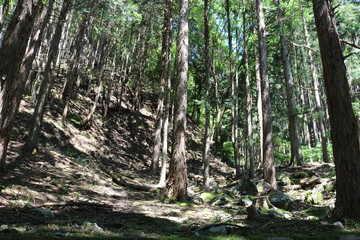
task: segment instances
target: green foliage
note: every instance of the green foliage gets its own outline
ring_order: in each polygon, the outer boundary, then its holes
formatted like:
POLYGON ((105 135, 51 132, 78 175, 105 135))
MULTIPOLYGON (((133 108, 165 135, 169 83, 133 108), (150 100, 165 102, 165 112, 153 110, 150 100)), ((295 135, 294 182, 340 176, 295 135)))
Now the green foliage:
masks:
POLYGON ((203 202, 207 203, 212 201, 215 198, 221 195, 219 194, 208 192, 204 192, 200 194, 200 198, 201 198, 203 202))
MULTIPOLYGON (((305 163, 314 162, 322 162, 322 148, 319 142, 316 147, 303 146, 302 148, 303 152, 303 155, 305 163)), ((328 149, 329 159, 331 162, 333 157, 332 152, 332 145, 330 144, 328 144, 327 151, 328 149)))
POLYGON ((360 230, 360 220, 352 219, 344 219, 344 224, 346 228, 357 229, 355 230, 360 230))
POLYGON ((274 156, 275 158, 275 164, 279 166, 288 164, 290 161, 290 153, 291 155, 290 148, 290 141, 283 139, 279 137, 276 137, 274 142, 275 146, 274 156))
POLYGON ((321 192, 317 191, 309 191, 305 196, 305 201, 306 201, 312 204, 318 204, 322 203, 323 199, 323 194, 321 192))
POLYGON ((223 161, 228 163, 233 166, 235 165, 234 160, 234 149, 231 141, 226 141, 225 143, 224 141, 222 148, 222 159, 223 161))

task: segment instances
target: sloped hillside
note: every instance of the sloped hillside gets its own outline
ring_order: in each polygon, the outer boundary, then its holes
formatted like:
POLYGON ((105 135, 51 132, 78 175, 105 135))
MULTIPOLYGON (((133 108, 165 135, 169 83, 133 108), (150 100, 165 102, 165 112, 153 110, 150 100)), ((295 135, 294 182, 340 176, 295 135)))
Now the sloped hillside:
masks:
MULTIPOLYGON (((215 158, 211 160, 212 191, 208 193, 202 190, 201 131, 189 118, 187 138, 187 159, 189 174, 189 189, 190 201, 186 203, 170 202, 162 197, 161 190, 155 188, 159 177, 149 174, 156 96, 143 92, 144 106, 139 112, 132 111, 130 102, 125 101, 121 108, 111 107, 108 118, 102 119, 100 110, 89 127, 84 128, 79 124, 91 105, 93 95, 81 93, 71 106, 68 122, 61 123, 61 104, 58 91, 54 90, 51 96, 51 101, 43 126, 43 131, 40 141, 40 152, 29 156, 24 156, 20 154, 32 108, 30 96, 24 97, 11 144, 6 174, 0 178, 0 239, 57 239, 62 236, 71 239, 171 239, 208 238, 214 234, 230 239, 232 234, 237 239, 265 239, 270 236, 288 236, 295 232, 299 237, 288 239, 308 239, 325 233, 326 239, 334 234, 344 235, 344 232, 336 233, 337 225, 332 224, 335 220, 329 219, 330 208, 334 203, 334 173, 330 165, 311 165, 294 168, 279 168, 278 180, 284 193, 277 194, 286 201, 269 209, 260 206, 260 215, 255 219, 249 219, 247 204, 255 199, 267 199, 266 193, 261 193, 263 186, 261 171, 257 171, 257 176, 253 182, 256 186, 241 179, 234 179, 234 170, 215 158)), ((352 233, 357 230, 351 223, 346 226, 352 233)), ((277 197, 269 196, 272 206, 277 197)), ((130 94, 126 99, 132 99, 130 94)))

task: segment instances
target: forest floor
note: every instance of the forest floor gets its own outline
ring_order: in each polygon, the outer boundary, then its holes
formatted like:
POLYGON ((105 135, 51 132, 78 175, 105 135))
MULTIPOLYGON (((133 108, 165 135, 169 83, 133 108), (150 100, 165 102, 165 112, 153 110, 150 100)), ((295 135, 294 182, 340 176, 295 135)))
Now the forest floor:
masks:
MULTIPOLYGON (((90 105, 90 98, 80 94, 78 101, 89 104, 72 104, 68 123, 64 124, 60 121, 61 107, 58 92, 54 91, 52 95, 51 110, 46 114, 40 145, 41 152, 31 156, 20 156, 20 150, 26 131, 26 124, 31 116, 30 97, 26 97, 22 104, 11 144, 6 174, 0 177, 0 239, 180 239, 351 239, 360 239, 360 223, 352 220, 342 221, 342 226, 330 217, 330 208, 334 206, 333 177, 333 166, 329 165, 314 164, 301 167, 277 168, 279 181, 282 185, 282 192, 292 199, 281 208, 262 206, 259 219, 247 220, 246 199, 261 199, 262 194, 255 191, 242 180, 234 178, 234 170, 215 158, 211 162, 212 192, 207 193, 202 190, 201 130, 189 120, 187 144, 188 148, 189 192, 190 198, 189 202, 172 202, 160 196, 160 191, 140 191, 131 186, 156 186, 158 179, 149 173, 154 117, 151 110, 151 96, 147 96, 147 109, 143 108, 138 114, 124 105, 119 109, 111 109, 108 120, 94 120, 90 128, 85 129, 79 126, 82 115, 90 105), (116 177, 130 185, 119 184, 116 177), (323 193, 320 197, 316 195, 317 191, 323 193)), ((260 170, 254 182, 260 192, 262 186, 260 170)))

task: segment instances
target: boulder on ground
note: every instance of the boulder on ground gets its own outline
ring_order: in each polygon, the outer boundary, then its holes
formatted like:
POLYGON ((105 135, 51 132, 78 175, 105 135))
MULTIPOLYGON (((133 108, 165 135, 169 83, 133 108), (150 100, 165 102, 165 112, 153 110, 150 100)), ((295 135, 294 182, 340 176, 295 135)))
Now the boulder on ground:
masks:
POLYGON ((55 216, 51 211, 41 208, 36 208, 34 209, 33 210, 34 214, 40 215, 41 216, 47 219, 50 219, 55 217, 55 216))
POLYGON ((289 176, 283 173, 277 176, 277 181, 280 186, 282 186, 291 185, 292 183, 292 182, 289 176))
POLYGON ((238 204, 238 205, 242 206, 246 206, 247 207, 253 204, 253 201, 254 197, 250 195, 247 195, 243 196, 239 199, 238 204))
POLYGON ((285 210, 289 210, 289 209, 293 208, 293 207, 295 200, 291 197, 279 191, 277 191, 277 192, 270 196, 269 199, 271 203, 272 204, 277 207, 285 210))
POLYGON ((268 212, 270 218, 279 218, 290 219, 292 218, 292 214, 290 212, 280 209, 278 209, 274 207, 275 208, 271 208, 268 212))
POLYGON ((249 179, 244 179, 236 186, 234 190, 238 191, 239 192, 244 195, 254 195, 258 193, 258 190, 256 184, 249 179))
POLYGON ((303 212, 309 219, 317 220, 321 220, 329 217, 330 215, 330 209, 327 205, 326 207, 311 207, 307 209, 303 212))

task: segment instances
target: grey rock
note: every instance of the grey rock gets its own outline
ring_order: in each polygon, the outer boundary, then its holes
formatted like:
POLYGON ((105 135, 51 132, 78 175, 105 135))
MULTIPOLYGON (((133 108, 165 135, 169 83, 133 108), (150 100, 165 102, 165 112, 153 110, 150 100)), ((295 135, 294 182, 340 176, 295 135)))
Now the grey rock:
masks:
POLYGON ((291 197, 279 191, 276 192, 276 193, 269 197, 270 202, 275 206, 282 209, 287 210, 291 209, 293 207, 295 200, 291 197))
POLYGON ((87 231, 94 232, 102 233, 104 230, 100 227, 96 224, 98 223, 84 222, 83 227, 82 225, 82 229, 87 231))
POLYGON ((54 218, 55 216, 51 211, 41 208, 36 208, 33 210, 36 214, 37 213, 43 216, 44 218, 49 219, 54 218))
POLYGON ((253 201, 249 198, 247 197, 243 197, 239 200, 238 205, 249 207, 248 206, 252 205, 253 201))
POLYGON ((338 222, 334 222, 332 225, 339 229, 343 230, 344 229, 345 229, 343 225, 340 221, 336 221, 338 222))
POLYGON ((292 218, 292 214, 290 212, 282 211, 284 210, 279 210, 275 208, 271 208, 268 213, 270 217, 275 218, 275 217, 287 219, 291 219, 292 218))
POLYGON ((233 190, 237 191, 244 195, 256 195, 254 194, 258 193, 258 189, 255 183, 253 182, 249 179, 245 179, 241 181, 233 190))
POLYGON ((0 230, 7 229, 9 228, 9 225, 5 224, 3 224, 0 226, 0 230))
POLYGON ((270 209, 268 213, 270 217, 274 218, 277 217, 281 218, 282 216, 282 214, 275 210, 277 209, 273 208, 271 209, 270 209))
POLYGON ((213 226, 208 229, 208 231, 212 233, 227 234, 227 230, 225 226, 224 225, 220 225, 218 226, 213 226))
POLYGON ((278 183, 281 186, 291 185, 292 182, 289 176, 285 174, 281 174, 277 177, 278 183))

